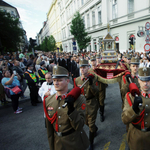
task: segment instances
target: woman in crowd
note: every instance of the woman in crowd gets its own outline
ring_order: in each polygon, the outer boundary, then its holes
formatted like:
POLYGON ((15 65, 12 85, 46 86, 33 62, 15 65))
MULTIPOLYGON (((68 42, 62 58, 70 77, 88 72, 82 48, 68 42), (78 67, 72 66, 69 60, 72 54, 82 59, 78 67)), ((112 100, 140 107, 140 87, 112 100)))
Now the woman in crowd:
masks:
POLYGON ((3 76, 4 76, 1 82, 4 87, 6 88, 10 88, 9 92, 10 90, 10 93, 12 102, 12 106, 15 114, 18 114, 22 112, 21 110, 23 109, 18 107, 19 103, 19 97, 21 93, 20 91, 18 94, 15 94, 11 89, 15 87, 16 86, 20 86, 20 82, 18 81, 22 78, 16 73, 15 75, 13 72, 12 76, 9 71, 10 70, 7 70, 3 72, 3 76))

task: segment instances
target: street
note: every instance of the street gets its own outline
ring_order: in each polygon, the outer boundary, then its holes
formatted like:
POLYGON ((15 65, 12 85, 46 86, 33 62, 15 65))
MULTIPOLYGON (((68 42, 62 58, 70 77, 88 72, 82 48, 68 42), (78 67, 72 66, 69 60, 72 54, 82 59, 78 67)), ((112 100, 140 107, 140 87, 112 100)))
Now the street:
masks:
MULTIPOLYGON (((23 113, 19 114, 14 114, 11 105, 3 107, 0 108, 0 136, 1 134, 0 143, 0 149, 3 150, 49 150, 48 140, 47 138, 47 134, 44 122, 44 116, 43 107, 42 103, 40 103, 35 107, 31 106, 30 101, 31 100, 27 100, 23 102, 21 102, 20 107, 24 108, 23 109, 23 113)), ((126 150, 128 149, 126 141, 126 126, 122 123, 121 116, 122 109, 121 108, 121 100, 118 82, 114 84, 109 84, 106 90, 105 109, 105 121, 101 123, 99 113, 98 114, 96 124, 98 127, 98 132, 94 142, 94 150, 126 150)), ((85 124, 84 128, 88 136, 88 128, 85 124)))

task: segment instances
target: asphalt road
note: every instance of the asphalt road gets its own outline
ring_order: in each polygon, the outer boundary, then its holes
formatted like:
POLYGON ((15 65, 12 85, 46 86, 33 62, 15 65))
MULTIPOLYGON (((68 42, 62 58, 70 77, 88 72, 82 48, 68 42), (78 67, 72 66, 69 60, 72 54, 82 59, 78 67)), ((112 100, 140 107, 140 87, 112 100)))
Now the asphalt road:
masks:
MULTIPOLYGON (((23 113, 21 114, 14 114, 13 111, 12 107, 9 105, 4 107, 0 107, 0 149, 3 150, 49 150, 49 147, 47 138, 47 134, 44 122, 44 117, 43 107, 42 103, 40 103, 36 106, 31 106, 31 104, 29 100, 25 100, 27 101, 21 102, 20 107, 23 107, 23 113)), ((114 84, 110 84, 107 88, 106 92, 105 107, 105 120, 102 124, 100 121, 100 117, 98 113, 96 124, 97 125, 99 129, 96 137, 94 143, 94 150, 127 150, 126 135, 126 128, 124 124, 122 123, 121 118, 121 111, 122 113, 121 104, 121 100, 118 82, 114 84)), ((84 127, 84 128, 88 136, 88 131, 89 131, 87 126, 84 127)))

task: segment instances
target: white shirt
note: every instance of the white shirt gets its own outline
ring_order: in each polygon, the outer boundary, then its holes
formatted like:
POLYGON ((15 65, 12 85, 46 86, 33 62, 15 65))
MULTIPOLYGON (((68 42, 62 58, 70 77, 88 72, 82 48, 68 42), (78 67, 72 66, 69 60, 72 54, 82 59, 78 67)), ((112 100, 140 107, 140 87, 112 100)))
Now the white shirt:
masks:
POLYGON ((47 85, 47 82, 43 82, 43 83, 38 92, 38 93, 42 100, 43 101, 45 93, 48 91, 50 91, 50 95, 52 95, 56 93, 57 91, 55 89, 53 84, 51 85, 47 85))

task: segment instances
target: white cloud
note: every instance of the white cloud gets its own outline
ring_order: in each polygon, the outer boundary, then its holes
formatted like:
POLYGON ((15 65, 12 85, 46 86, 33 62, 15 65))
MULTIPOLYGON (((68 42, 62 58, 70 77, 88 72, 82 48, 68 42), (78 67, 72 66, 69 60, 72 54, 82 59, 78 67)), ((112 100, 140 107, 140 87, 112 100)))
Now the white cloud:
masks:
POLYGON ((52 0, 3 0, 7 3, 13 6, 14 7, 16 7, 19 13, 20 17, 20 19, 22 23, 24 30, 26 30, 28 38, 31 37, 35 38, 36 34, 39 32, 42 27, 43 23, 46 19, 46 14, 48 11, 50 7, 52 0))

